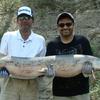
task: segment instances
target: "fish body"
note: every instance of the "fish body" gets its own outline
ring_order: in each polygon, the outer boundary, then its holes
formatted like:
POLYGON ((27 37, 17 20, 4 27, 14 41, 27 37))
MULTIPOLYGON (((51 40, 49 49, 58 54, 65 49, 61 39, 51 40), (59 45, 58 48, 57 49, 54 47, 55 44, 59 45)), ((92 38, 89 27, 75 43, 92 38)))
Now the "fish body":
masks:
MULTIPOLYGON (((69 74, 73 73, 71 74, 75 73, 76 70, 80 70, 78 72, 82 73, 81 72, 82 66, 83 66, 85 62, 87 62, 91 63, 94 70, 95 71, 96 71, 100 70, 100 58, 92 56, 86 55, 80 55, 76 54, 74 55, 58 55, 54 56, 38 57, 29 58, 19 57, 7 57, 7 56, 0 59, 0 63, 1 65, 4 64, 7 66, 13 66, 13 68, 15 67, 24 68, 22 69, 27 68, 28 68, 28 67, 33 69, 38 66, 40 67, 38 68, 44 69, 42 68, 46 68, 50 65, 52 65, 52 66, 54 70, 59 72, 60 70, 62 71, 66 71, 67 69, 67 73, 71 73, 69 74), (69 68, 69 72, 68 70, 69 68)), ((22 74, 22 76, 20 76, 18 77, 24 79, 27 78, 25 79, 35 78, 35 75, 34 74, 30 74, 30 76, 24 76, 24 78, 22 74)), ((13 76, 16 78, 19 78, 17 77, 16 77, 13 75, 10 76, 14 77, 13 76)), ((65 76, 66 78, 66 75, 65 76)))

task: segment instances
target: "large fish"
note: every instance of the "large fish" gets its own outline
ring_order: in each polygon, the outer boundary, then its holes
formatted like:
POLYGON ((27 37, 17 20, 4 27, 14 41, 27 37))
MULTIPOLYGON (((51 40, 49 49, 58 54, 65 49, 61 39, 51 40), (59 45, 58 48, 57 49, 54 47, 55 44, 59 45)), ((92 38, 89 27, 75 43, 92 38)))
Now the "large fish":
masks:
POLYGON ((56 76, 67 77, 71 77, 77 75, 82 72, 82 68, 84 65, 84 63, 89 62, 92 66, 94 70, 95 71, 96 71, 100 70, 100 58, 92 56, 86 55, 81 55, 75 54, 77 55, 62 55, 54 56, 38 57, 31 58, 17 57, 7 57, 7 56, 0 59, 0 67, 5 66, 6 66, 10 73, 11 73, 10 77, 18 78, 23 79, 33 79, 43 74, 44 74, 45 68, 46 70, 48 66, 52 67, 55 72, 56 72, 55 74, 56 76))

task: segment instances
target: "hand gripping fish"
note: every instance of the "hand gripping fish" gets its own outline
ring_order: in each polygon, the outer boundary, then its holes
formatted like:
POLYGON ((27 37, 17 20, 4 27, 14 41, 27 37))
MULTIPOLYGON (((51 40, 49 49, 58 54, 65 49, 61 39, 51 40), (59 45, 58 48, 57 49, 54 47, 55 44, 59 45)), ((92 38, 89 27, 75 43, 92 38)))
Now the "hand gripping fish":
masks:
POLYGON ((31 58, 17 57, 2 57, 0 60, 0 68, 4 66, 8 69, 11 74, 10 77, 12 77, 22 79, 33 79, 39 76, 44 75, 44 73, 48 66, 51 66, 55 72, 56 77, 57 76, 64 77, 72 77, 76 75, 77 75, 82 72, 82 69, 84 65, 86 62, 90 63, 94 71, 99 71, 100 69, 100 58, 92 56, 86 55, 80 55, 77 54, 73 55, 60 55, 54 56, 38 57, 31 58))

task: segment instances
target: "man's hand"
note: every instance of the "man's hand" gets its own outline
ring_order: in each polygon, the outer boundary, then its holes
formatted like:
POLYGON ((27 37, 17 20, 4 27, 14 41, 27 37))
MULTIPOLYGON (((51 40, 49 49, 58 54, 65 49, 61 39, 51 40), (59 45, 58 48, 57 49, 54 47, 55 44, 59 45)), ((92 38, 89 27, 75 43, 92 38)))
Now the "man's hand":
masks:
POLYGON ((45 75, 49 77, 55 76, 55 70, 53 69, 53 65, 52 64, 47 66, 47 70, 45 71, 45 75))
POLYGON ((8 77, 10 73, 9 72, 5 67, 2 67, 0 70, 0 77, 4 77, 4 78, 8 77))
POLYGON ((92 73, 94 70, 91 62, 88 61, 84 63, 82 68, 82 72, 84 76, 88 76, 88 75, 92 74, 92 73))

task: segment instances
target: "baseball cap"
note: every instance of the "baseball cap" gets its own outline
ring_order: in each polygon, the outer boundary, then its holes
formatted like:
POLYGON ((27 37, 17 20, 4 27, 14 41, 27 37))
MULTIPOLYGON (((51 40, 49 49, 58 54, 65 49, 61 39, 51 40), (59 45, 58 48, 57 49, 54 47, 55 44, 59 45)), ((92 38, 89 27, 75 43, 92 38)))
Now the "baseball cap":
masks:
POLYGON ((33 13, 30 7, 24 6, 23 6, 19 8, 17 12, 17 16, 22 15, 20 14, 25 14, 30 16, 33 17, 33 13))
POLYGON ((73 22, 74 24, 74 18, 72 14, 68 12, 64 12, 60 13, 57 17, 57 23, 58 25, 59 20, 63 18, 63 17, 67 17, 71 19, 73 22))

